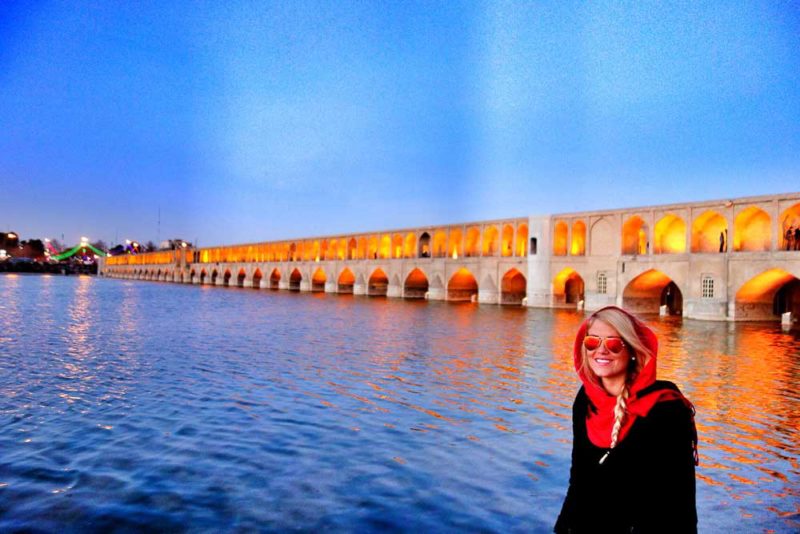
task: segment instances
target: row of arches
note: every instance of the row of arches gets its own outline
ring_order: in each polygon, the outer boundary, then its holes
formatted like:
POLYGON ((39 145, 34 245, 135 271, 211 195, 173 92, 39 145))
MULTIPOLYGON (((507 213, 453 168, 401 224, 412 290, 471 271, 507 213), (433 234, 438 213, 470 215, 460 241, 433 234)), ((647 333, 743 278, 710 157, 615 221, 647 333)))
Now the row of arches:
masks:
POLYGON ((462 227, 452 227, 419 232, 413 231, 324 239, 314 239, 276 243, 268 243, 199 249, 194 252, 191 262, 196 263, 252 262, 261 261, 313 261, 383 259, 486 257, 522 257, 527 256, 528 227, 526 223, 520 222, 515 224, 491 225, 469 225, 462 227))
MULTIPOLYGON (((687 234, 687 225, 683 218, 670 212, 657 221, 652 233, 644 219, 638 215, 631 216, 624 221, 621 230, 621 253, 631 255, 651 253, 650 242, 652 238, 652 254, 674 254, 687 252, 687 242, 692 253, 728 252, 730 238, 733 252, 768 251, 772 249, 772 219, 766 211, 756 206, 749 206, 737 214, 734 220, 732 236, 728 237, 728 220, 715 210, 707 210, 692 221, 691 232, 687 234)), ((583 220, 574 220, 571 225, 562 220, 557 220, 554 225, 553 244, 553 254, 557 256, 575 255, 581 256, 586 254, 587 226, 583 220)), ((606 255, 613 254, 614 243, 612 225, 606 217, 593 222, 589 234, 590 251, 594 255, 606 255)), ((783 211, 779 217, 779 249, 789 249, 788 230, 800 226, 800 202, 783 211)))
POLYGON ((481 285, 469 268, 459 268, 446 282, 436 273, 431 279, 422 268, 413 268, 402 280, 399 274, 394 274, 391 279, 382 268, 375 268, 368 276, 363 273, 356 274, 349 268, 345 267, 333 277, 320 266, 309 276, 303 274, 299 268, 293 269, 287 274, 277 267, 269 271, 267 279, 260 268, 256 268, 249 279, 244 267, 235 272, 228 268, 218 269, 194 268, 186 275, 180 274, 180 280, 174 280, 172 271, 165 270, 139 269, 132 271, 132 279, 175 281, 231 287, 244 287, 278 289, 282 287, 281 280, 286 276, 284 287, 291 291, 299 291, 305 287, 314 293, 323 291, 354 294, 356 285, 364 288, 364 294, 371 296, 389 296, 391 288, 395 290, 395 295, 410 299, 426 299, 431 291, 436 291, 449 301, 476 301, 481 289, 499 293, 500 303, 507 305, 522 305, 526 299, 527 280, 523 273, 515 268, 510 268, 501 278, 499 288, 488 275, 481 285))
MULTIPOLYGON (((739 288, 735 296, 735 305, 740 314, 754 309, 757 315, 750 317, 760 319, 779 316, 785 312, 792 312, 793 316, 800 316, 800 279, 783 269, 774 268, 766 270, 750 279, 739 288)), ((651 269, 640 274, 629 282, 622 292, 622 306, 630 310, 647 313, 656 313, 664 305, 669 315, 682 315, 684 301, 683 292, 676 282, 663 272, 655 269, 651 269)), ((553 292, 554 304, 572 307, 585 299, 585 281, 577 271, 571 268, 565 268, 553 278, 553 292)))

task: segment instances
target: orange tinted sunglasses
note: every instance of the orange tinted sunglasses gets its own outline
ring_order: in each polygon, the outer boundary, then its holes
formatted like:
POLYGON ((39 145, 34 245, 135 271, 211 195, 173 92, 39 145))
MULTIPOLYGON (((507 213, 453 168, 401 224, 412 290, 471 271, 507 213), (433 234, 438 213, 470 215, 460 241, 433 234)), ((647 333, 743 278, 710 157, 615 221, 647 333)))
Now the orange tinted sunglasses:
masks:
POLYGON ((615 354, 621 352, 625 346, 623 340, 618 337, 603 337, 591 335, 586 335, 583 341, 584 347, 589 351, 593 351, 599 348, 603 343, 608 351, 615 354))

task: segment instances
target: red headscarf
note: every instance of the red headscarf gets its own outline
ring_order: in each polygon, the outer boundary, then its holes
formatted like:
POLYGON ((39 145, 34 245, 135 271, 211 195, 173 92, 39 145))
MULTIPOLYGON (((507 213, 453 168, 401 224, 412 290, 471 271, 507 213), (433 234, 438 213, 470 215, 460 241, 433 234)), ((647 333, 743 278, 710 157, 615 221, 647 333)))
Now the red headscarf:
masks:
POLYGON ((590 323, 600 311, 611 309, 617 310, 625 314, 631 321, 638 337, 651 353, 649 360, 630 386, 627 402, 627 416, 620 429, 617 444, 624 439, 637 417, 645 417, 657 402, 680 399, 693 411, 691 403, 678 391, 670 389, 656 389, 639 396, 639 392, 652 385, 656 380, 656 366, 658 343, 656 336, 651 329, 638 319, 626 311, 616 306, 609 306, 595 312, 583 322, 578 331, 574 346, 574 364, 580 378, 584 385, 586 393, 596 410, 589 409, 586 418, 588 437, 596 447, 610 448, 612 428, 614 424, 614 410, 616 403, 616 397, 609 395, 602 386, 592 381, 582 369, 582 346, 590 323))

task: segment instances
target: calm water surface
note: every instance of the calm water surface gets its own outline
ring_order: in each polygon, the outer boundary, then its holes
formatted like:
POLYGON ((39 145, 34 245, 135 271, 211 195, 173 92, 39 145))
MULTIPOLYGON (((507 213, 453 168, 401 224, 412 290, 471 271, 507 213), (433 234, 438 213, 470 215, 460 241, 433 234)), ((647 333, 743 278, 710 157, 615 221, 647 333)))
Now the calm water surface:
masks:
MULTIPOLYGON (((567 483, 571 442, 570 408, 578 383, 571 366, 571 345, 581 317, 575 313, 359 297, 199 287, 78 277, 0 275, 0 531, 304 531, 547 532, 557 516, 567 483)), ((797 332, 785 333, 773 326, 650 319, 661 340, 660 377, 676 381, 697 406, 702 458, 698 474, 698 507, 702 532, 796 532, 800 527, 800 344, 797 332)))

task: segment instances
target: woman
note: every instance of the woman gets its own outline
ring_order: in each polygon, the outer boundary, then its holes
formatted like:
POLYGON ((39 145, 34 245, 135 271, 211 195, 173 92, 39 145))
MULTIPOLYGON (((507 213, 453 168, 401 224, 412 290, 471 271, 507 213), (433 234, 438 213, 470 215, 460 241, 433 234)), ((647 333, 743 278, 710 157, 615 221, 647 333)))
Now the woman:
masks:
POLYGON ((673 533, 696 532, 695 475, 697 437, 693 418, 694 408, 673 383, 656 380, 657 339, 654 333, 640 321, 621 308, 610 306, 593 313, 579 328, 574 347, 575 368, 583 384, 573 404, 573 446, 569 488, 554 531, 558 533, 668 532, 673 533))

